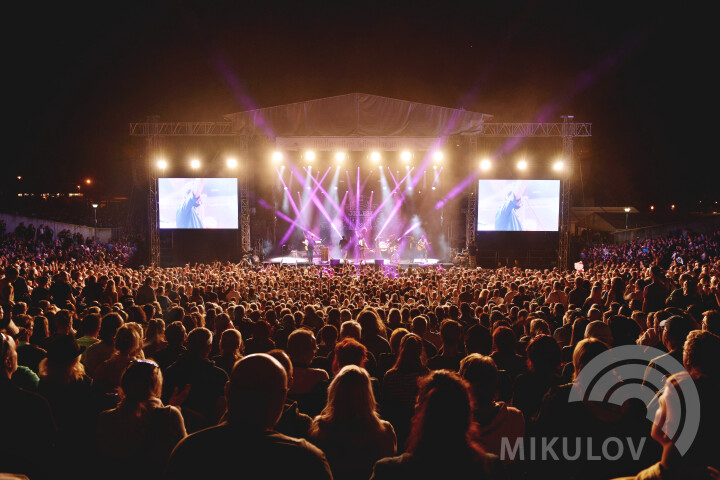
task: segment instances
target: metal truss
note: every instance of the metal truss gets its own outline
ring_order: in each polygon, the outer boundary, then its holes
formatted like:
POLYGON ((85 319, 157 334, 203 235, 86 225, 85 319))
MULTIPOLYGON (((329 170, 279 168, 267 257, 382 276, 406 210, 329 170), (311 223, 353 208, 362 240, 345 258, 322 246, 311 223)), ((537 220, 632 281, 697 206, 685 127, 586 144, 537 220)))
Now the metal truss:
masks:
POLYGON ((591 137, 591 123, 582 123, 564 122, 562 123, 489 123, 483 124, 477 136, 492 137, 564 137, 569 134, 574 137, 591 137))
MULTIPOLYGON (((591 137, 592 123, 573 123, 573 116, 562 116, 563 123, 489 123, 483 124, 477 137, 561 137, 563 142, 563 156, 567 163, 568 170, 566 175, 561 179, 558 260, 558 268, 563 269, 568 268, 568 264, 570 237, 570 205, 571 191, 570 180, 574 163, 574 154, 573 139, 577 137, 591 137)), ((475 199, 471 195, 468 200, 468 239, 471 235, 474 241, 475 230, 470 234, 470 215, 475 216, 475 211, 470 210, 470 199, 475 199)))
POLYGON ((155 123, 151 122, 130 123, 130 136, 148 136, 152 135, 167 136, 237 136, 232 130, 232 122, 159 122, 155 123))

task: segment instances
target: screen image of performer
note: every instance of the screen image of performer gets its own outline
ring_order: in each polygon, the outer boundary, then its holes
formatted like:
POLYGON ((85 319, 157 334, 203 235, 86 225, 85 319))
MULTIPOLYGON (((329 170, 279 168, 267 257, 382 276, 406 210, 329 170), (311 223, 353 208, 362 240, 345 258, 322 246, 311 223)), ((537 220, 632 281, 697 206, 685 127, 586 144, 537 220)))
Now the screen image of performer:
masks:
POLYGON ((204 228, 201 216, 198 209, 202 204, 207 195, 203 193, 204 183, 204 179, 196 178, 185 187, 185 193, 181 202, 176 212, 176 228, 199 229, 204 228))
POLYGON ((513 186, 498 209, 495 216, 495 231, 523 231, 523 228, 518 211, 524 204, 523 193, 526 186, 524 181, 518 181, 513 186))

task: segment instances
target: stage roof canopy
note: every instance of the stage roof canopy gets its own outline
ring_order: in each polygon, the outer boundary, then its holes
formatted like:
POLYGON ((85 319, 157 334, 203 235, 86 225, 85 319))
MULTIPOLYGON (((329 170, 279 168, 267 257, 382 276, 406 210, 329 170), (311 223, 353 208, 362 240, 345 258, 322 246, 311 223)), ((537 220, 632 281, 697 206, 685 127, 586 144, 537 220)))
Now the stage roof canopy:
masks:
POLYGON ((234 133, 241 135, 260 135, 272 138, 283 137, 343 137, 364 136, 387 137, 440 137, 479 133, 483 124, 491 115, 361 93, 352 93, 343 95, 229 114, 224 117, 232 122, 234 133))

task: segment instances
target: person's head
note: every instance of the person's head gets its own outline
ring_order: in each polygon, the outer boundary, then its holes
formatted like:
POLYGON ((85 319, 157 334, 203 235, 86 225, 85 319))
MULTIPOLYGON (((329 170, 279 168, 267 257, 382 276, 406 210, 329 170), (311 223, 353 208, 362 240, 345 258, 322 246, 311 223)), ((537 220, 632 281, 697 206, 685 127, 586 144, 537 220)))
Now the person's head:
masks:
POLYGON ((543 319, 537 318, 530 321, 530 337, 535 337, 539 335, 550 335, 550 328, 548 323, 543 319))
POLYGON ((194 357, 204 359, 208 358, 212 348, 212 333, 209 329, 202 327, 197 327, 190 331, 187 337, 187 348, 188 354, 194 357))
POLYGON ((440 329, 440 333, 444 348, 456 348, 459 346, 462 336, 462 326, 457 320, 443 320, 440 329))
POLYGON ((500 326, 495 329, 493 333, 493 347, 498 353, 505 354, 514 354, 517 340, 516 336, 513 330, 506 326, 500 326))
POLYGON ((4 376, 8 379, 10 379, 18 367, 18 360, 15 341, 10 335, 4 333, 0 333, 0 361, 2 361, 3 369, 2 371, 4 376))
POLYGON ((720 337, 706 331, 694 330, 689 333, 685 342, 683 352, 683 362, 686 369, 694 379, 705 377, 710 379, 716 383, 720 381, 720 337))
POLYGON ((72 326, 72 315, 69 310, 65 309, 61 309, 56 313, 54 317, 53 322, 55 328, 55 332, 60 335, 69 335, 73 333, 72 326))
POLYGON ((473 392, 476 401, 478 405, 488 405, 496 400, 498 392, 498 370, 494 361, 491 357, 478 354, 470 354, 461 361, 459 375, 469 383, 473 392))
POLYGON ((421 315, 417 315, 413 320, 412 325, 412 332, 422 337, 426 333, 427 329, 427 318, 421 315))
POLYGON ((232 356, 236 358, 239 358, 242 352, 242 339, 241 334, 237 329, 230 328, 222 332, 219 344, 220 354, 223 356, 232 356))
POLYGON ((124 324, 117 330, 114 341, 114 349, 120 354, 126 356, 134 356, 140 353, 142 345, 142 340, 137 331, 131 324, 124 324))
POLYGON ((364 308, 358 315, 356 321, 360 324, 362 333, 363 336, 372 337, 378 335, 384 336, 385 332, 384 325, 375 310, 368 308, 364 308))
POLYGON ((318 423, 330 426, 345 427, 351 425, 356 427, 363 426, 377 429, 380 425, 379 418, 377 414, 377 406, 369 376, 366 370, 356 365, 346 365, 335 376, 328 388, 327 404, 318 418, 318 423))
POLYGON ((612 345, 613 341, 612 332, 609 325, 599 320, 588 322, 585 332, 585 338, 595 338, 602 341, 608 345, 612 345))
POLYGON ((80 356, 82 351, 74 337, 70 335, 57 335, 52 338, 47 348, 47 357, 39 364, 39 373, 41 378, 47 378, 65 383, 69 383, 79 379, 85 374, 83 366, 80 362, 80 356))
POLYGON ((176 348, 182 346, 186 339, 186 330, 183 324, 179 321, 176 321, 169 324, 165 329, 165 338, 168 343, 168 345, 176 348))
POLYGON ((467 354, 474 353, 478 353, 484 355, 489 355, 492 350, 492 336, 489 330, 484 325, 478 324, 473 324, 465 333, 464 339, 465 351, 467 354))
POLYGON ((362 329, 359 323, 354 321, 347 321, 342 323, 339 334, 339 338, 342 339, 350 337, 356 340, 360 341, 362 332, 362 329))
POLYGON ((704 312, 703 313, 702 326, 702 330, 707 331, 716 335, 720 335, 720 311, 716 310, 709 310, 704 312))
POLYGON ((396 355, 398 354, 401 342, 405 335, 406 335, 410 332, 404 328, 396 328, 392 333, 390 337, 389 344, 390 344, 391 352, 396 355))
POLYGON ((527 347, 528 365, 531 371, 544 374, 549 374, 556 373, 560 366, 561 362, 561 350, 554 338, 548 335, 539 335, 531 340, 527 347))
POLYGON ((688 335, 695 327, 694 323, 690 318, 685 316, 673 315, 665 320, 661 321, 659 325, 663 329, 662 338, 663 343, 668 350, 670 351, 682 349, 688 335))
POLYGON ((163 341, 165 337, 165 324, 162 319, 154 318, 149 321, 146 334, 146 341, 152 343, 157 343, 163 341))
POLYGON ((227 416, 230 426, 238 426, 246 430, 259 431, 273 428, 282 414, 288 388, 287 375, 285 368, 272 356, 265 354, 252 354, 241 359, 234 366, 225 389, 227 404, 227 416))
POLYGON ((444 369, 432 372, 419 380, 419 390, 410 433, 407 444, 407 451, 410 455, 419 457, 427 455, 441 458, 445 461, 460 456, 466 456, 469 451, 478 452, 482 450, 471 441, 473 428, 472 412, 475 406, 468 383, 456 373, 444 369))
POLYGON ((579 375, 583 368, 589 364, 597 356, 609 350, 610 346, 604 342, 595 338, 588 338, 580 341, 574 348, 572 362, 573 360, 574 374, 574 380, 579 375))
POLYGON ((81 336, 98 337, 100 331, 101 321, 101 316, 95 313, 91 313, 83 317, 80 328, 80 332, 81 336))
POLYGON ((613 315, 609 318, 608 322, 613 340, 612 346, 630 345, 634 345, 642 332, 638 324, 630 318, 622 315, 613 315))
POLYGON ((319 331, 319 337, 323 345, 332 346, 336 344, 338 337, 339 333, 337 328, 333 324, 329 324, 322 327, 319 331))
POLYGON ((153 360, 133 360, 127 367, 123 373, 120 381, 121 401, 120 405, 127 408, 131 408, 153 398, 161 397, 163 377, 159 367, 153 360))
POLYGON ((333 372, 337 372, 347 365, 356 365, 364 369, 368 355, 367 349, 364 345, 352 338, 346 338, 336 344, 334 352, 334 357, 332 367, 333 372))
POLYGON ((287 352, 294 365, 308 367, 313 358, 317 349, 316 340, 311 330, 301 328, 294 331, 288 336, 287 347, 287 352))
POLYGON ((422 339, 417 335, 409 333, 404 336, 401 341, 398 356, 393 368, 401 372, 417 372, 425 369, 425 360, 422 339))

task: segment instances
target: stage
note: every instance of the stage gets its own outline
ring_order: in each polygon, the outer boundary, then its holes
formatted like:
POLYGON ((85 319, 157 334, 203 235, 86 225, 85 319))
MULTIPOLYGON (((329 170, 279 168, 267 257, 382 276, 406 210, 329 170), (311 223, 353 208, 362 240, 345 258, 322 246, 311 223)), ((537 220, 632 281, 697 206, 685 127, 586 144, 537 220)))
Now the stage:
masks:
MULTIPOLYGON (((431 258, 412 258, 402 259, 396 262, 392 262, 388 259, 377 258, 369 258, 365 260, 357 259, 331 259, 322 262, 321 258, 314 257, 312 264, 316 266, 326 266, 330 267, 348 265, 381 265, 389 267, 395 267, 406 268, 410 266, 424 267, 441 265, 445 267, 452 266, 452 263, 442 263, 439 259, 431 258)), ((278 264, 294 266, 308 266, 311 264, 306 257, 287 256, 283 257, 273 257, 266 260, 264 264, 278 265, 278 264)))

